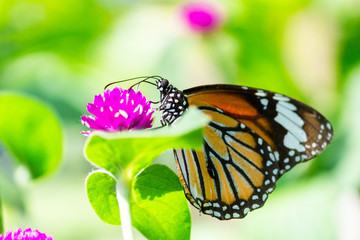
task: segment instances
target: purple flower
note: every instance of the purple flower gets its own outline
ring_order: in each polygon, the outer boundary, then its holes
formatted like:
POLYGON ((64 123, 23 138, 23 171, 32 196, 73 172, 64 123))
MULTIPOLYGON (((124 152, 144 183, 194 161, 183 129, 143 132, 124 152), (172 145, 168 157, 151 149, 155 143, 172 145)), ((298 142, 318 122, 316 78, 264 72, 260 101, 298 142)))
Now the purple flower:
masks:
POLYGON ((212 32, 217 29, 222 21, 222 18, 219 10, 212 5, 206 2, 191 2, 184 5, 181 10, 182 15, 185 22, 193 31, 203 33, 207 33, 212 32))
MULTIPOLYGON (((111 90, 107 90, 102 94, 96 95, 94 99, 94 103, 87 103, 87 111, 94 116, 85 115, 81 116, 81 123, 89 128, 96 130, 114 132, 126 130, 151 128, 153 121, 152 115, 154 111, 151 107, 151 103, 147 101, 145 97, 140 92, 136 92, 132 89, 128 89, 115 88, 111 90)), ((92 131, 82 132, 85 135, 89 135, 92 131)))
POLYGON ((15 233, 15 231, 13 232, 11 231, 6 233, 5 236, 2 233, 0 236, 0 240, 53 240, 53 238, 43 233, 41 233, 37 230, 31 230, 31 228, 29 228, 23 231, 22 230, 20 227, 15 233))

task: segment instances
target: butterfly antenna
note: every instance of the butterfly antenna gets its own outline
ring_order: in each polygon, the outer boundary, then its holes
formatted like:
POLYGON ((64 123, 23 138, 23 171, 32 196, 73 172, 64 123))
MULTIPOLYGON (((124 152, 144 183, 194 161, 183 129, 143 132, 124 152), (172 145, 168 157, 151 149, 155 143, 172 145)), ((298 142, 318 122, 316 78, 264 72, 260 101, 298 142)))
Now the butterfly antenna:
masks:
POLYGON ((130 81, 138 79, 144 79, 131 86, 130 88, 133 88, 134 86, 143 82, 149 83, 150 84, 156 86, 156 84, 152 82, 146 80, 150 79, 154 79, 159 80, 163 78, 160 76, 155 75, 153 76, 144 76, 131 78, 117 81, 112 82, 108 84, 104 87, 104 91, 105 90, 110 86, 119 83, 130 81))
POLYGON ((161 76, 153 75, 155 76, 151 76, 147 77, 144 79, 140 81, 135 84, 132 85, 129 89, 130 89, 137 85, 138 85, 138 88, 141 83, 145 82, 152 85, 157 86, 155 83, 148 81, 150 79, 154 79, 159 81, 163 79, 161 76))

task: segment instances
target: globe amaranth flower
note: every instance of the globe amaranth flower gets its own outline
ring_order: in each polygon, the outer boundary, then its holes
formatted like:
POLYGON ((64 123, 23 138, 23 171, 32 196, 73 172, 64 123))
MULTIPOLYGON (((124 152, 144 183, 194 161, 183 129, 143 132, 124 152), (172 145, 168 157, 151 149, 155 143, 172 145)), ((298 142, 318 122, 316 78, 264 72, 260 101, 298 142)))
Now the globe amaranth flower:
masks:
POLYGON ((216 6, 211 4, 207 2, 188 2, 182 6, 181 10, 181 14, 183 19, 185 23, 189 28, 195 32, 203 33, 207 33, 212 32, 218 28, 222 22, 222 18, 221 14, 219 10, 216 6))
MULTIPOLYGON (((151 103, 147 101, 145 97, 140 92, 136 92, 132 89, 127 89, 115 88, 111 90, 107 90, 103 93, 95 96, 93 103, 87 103, 87 111, 93 115, 85 115, 81 116, 81 123, 91 129, 95 130, 113 132, 135 129, 143 129, 152 127, 153 119, 152 115, 154 111, 151 107, 151 103)), ((82 132, 82 134, 87 135, 93 131, 89 131, 87 132, 82 132)))
POLYGON ((0 236, 0 240, 53 240, 53 238, 45 234, 40 232, 37 230, 32 230, 31 228, 25 229, 23 232, 21 228, 20 228, 16 231, 11 231, 6 233, 5 235, 1 234, 0 236))

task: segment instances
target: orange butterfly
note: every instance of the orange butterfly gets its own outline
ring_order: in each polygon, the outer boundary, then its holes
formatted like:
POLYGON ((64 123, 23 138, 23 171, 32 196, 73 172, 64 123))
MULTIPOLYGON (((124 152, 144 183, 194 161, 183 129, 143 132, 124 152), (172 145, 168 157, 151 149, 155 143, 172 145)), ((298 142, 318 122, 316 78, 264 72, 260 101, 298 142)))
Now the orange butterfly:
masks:
POLYGON ((190 106, 195 106, 211 118, 211 122, 204 128, 204 140, 203 149, 199 151, 180 149, 173 150, 179 170, 180 179, 187 197, 191 204, 204 213, 222 220, 245 217, 247 213, 262 206, 275 187, 278 179, 297 164, 311 159, 320 154, 331 141, 333 137, 333 130, 329 121, 317 111, 305 104, 289 97, 268 91, 247 87, 231 85, 211 85, 201 86, 181 91, 169 84, 168 80, 155 76, 157 88, 160 92, 160 105, 159 110, 163 112, 161 121, 163 125, 173 123, 190 106))
POLYGON ((133 85, 133 87, 143 82, 155 85, 160 93, 160 105, 158 110, 162 112, 161 123, 165 125, 171 124, 183 114, 189 106, 195 106, 210 117, 211 121, 204 129, 204 142, 202 150, 195 150, 175 149, 174 153, 179 171, 179 176, 186 196, 192 205, 204 213, 222 220, 245 217, 247 213, 264 205, 269 195, 274 189, 279 178, 297 164, 311 159, 320 154, 331 141, 333 137, 333 129, 329 121, 317 111, 308 105, 286 96, 272 92, 249 87, 230 85, 208 85, 195 87, 181 91, 173 86, 165 79, 159 76, 150 76, 133 85), (156 79, 156 83, 149 81, 156 79))

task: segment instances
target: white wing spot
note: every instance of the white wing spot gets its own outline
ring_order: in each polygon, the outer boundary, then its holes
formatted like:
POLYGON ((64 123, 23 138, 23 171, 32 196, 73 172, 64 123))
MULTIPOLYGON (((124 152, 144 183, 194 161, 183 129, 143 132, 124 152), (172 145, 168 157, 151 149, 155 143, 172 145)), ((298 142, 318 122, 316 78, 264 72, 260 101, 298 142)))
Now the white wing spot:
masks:
POLYGON ((221 217, 221 213, 217 211, 214 211, 214 216, 219 217, 221 217))
POLYGON ((301 127, 300 128, 304 125, 304 122, 300 116, 295 112, 290 110, 282 105, 278 103, 276 106, 276 110, 278 113, 278 114, 275 118, 275 120, 279 123, 285 128, 290 131, 291 130, 297 127, 297 128, 301 127))
POLYGON ((284 96, 280 94, 275 94, 273 98, 274 99, 280 101, 290 101, 290 98, 284 96))
POLYGON ((260 101, 263 106, 264 104, 264 108, 266 109, 269 101, 267 100, 269 99, 264 98, 263 97, 260 101))
POLYGON ((257 96, 264 97, 268 95, 264 92, 265 91, 259 90, 254 94, 257 96))
MULTIPOLYGON (((294 149, 298 151, 299 152, 304 152, 305 150, 305 148, 295 136, 289 132, 285 135, 283 142, 284 140, 284 146, 290 149, 294 149)), ((304 143, 306 140, 306 134, 307 133, 303 132, 305 135, 305 139, 304 143)), ((303 140, 302 138, 301 140, 303 140)))
POLYGON ((281 101, 277 103, 281 105, 284 107, 289 109, 293 111, 297 110, 297 107, 294 105, 288 102, 285 102, 281 101))
POLYGON ((220 207, 219 203, 215 203, 214 202, 213 207, 217 208, 221 208, 220 207))
POLYGON ((233 205, 232 208, 235 210, 239 210, 241 208, 237 205, 233 205))
POLYGON ((274 154, 276 160, 279 160, 279 152, 277 151, 275 151, 274 154))
POLYGON ((265 201, 267 198, 267 194, 263 194, 262 199, 262 201, 265 201))
POLYGON ((211 205, 211 203, 209 202, 205 203, 204 202, 203 207, 210 207, 211 205))
POLYGON ((210 215, 214 212, 212 210, 208 209, 209 210, 205 210, 205 213, 210 215))
POLYGON ((243 211, 244 215, 245 215, 251 210, 249 208, 245 208, 243 211))
POLYGON ((252 207, 252 209, 255 209, 260 207, 260 205, 258 204, 253 204, 252 207))

